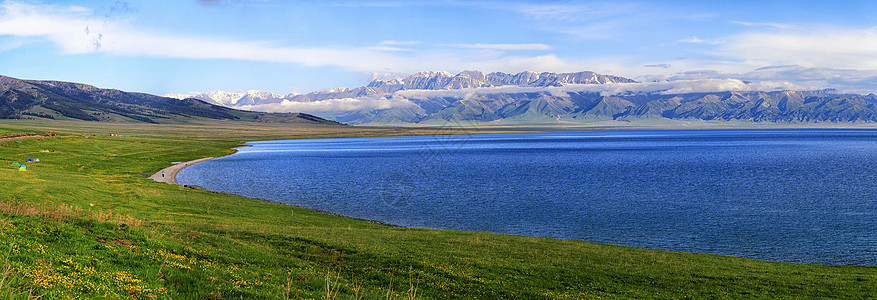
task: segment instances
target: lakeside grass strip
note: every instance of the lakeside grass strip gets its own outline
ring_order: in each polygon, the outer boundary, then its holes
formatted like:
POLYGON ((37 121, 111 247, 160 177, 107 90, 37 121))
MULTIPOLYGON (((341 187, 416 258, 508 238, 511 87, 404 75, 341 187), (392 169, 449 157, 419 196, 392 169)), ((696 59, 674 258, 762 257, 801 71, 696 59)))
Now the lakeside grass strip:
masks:
POLYGON ((0 142, 0 160, 22 160, 42 149, 55 149, 26 173, 0 168, 0 220, 0 253, 10 253, 7 265, 18 275, 20 292, 31 290, 48 298, 174 298, 319 299, 329 292, 340 300, 356 295, 365 299, 404 299, 413 286, 417 298, 442 299, 506 298, 537 299, 628 298, 867 298, 877 294, 877 268, 778 263, 715 255, 670 252, 582 242, 486 233, 410 228, 391 228, 266 201, 196 190, 155 182, 138 174, 155 172, 172 162, 228 154, 243 141, 255 140, 365 135, 374 136, 424 133, 416 130, 359 128, 289 128, 267 125, 261 129, 230 123, 168 126, 72 122, 41 130, 53 124, 9 122, 0 127, 18 127, 32 131, 59 130, 70 138, 37 138, 0 142), (111 132, 124 137, 99 136, 111 132))

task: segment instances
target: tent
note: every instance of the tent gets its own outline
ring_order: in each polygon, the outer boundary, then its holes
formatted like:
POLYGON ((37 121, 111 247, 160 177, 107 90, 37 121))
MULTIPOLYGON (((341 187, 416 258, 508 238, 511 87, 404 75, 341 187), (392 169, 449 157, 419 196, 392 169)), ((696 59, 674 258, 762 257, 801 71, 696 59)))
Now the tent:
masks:
POLYGON ((29 162, 34 162, 34 159, 32 158, 30 158, 26 161, 29 162))
POLYGON ((12 165, 18 167, 20 164, 17 162, 13 162, 12 165))
POLYGON ((27 171, 27 169, 26 165, 22 164, 21 166, 20 164, 19 171, 27 171))

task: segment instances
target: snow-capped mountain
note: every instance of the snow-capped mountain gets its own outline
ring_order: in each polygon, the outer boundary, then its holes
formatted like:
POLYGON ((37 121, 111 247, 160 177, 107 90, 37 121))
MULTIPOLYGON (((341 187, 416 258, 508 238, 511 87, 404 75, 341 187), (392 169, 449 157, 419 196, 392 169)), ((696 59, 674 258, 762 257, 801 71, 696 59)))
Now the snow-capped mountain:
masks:
POLYGON ((499 86, 556 87, 571 84, 631 83, 636 81, 621 77, 599 74, 587 71, 572 73, 555 73, 545 72, 541 73, 529 72, 523 72, 515 74, 496 72, 485 74, 479 71, 465 71, 455 75, 443 71, 441 72, 422 72, 406 77, 387 81, 381 80, 375 80, 367 86, 385 91, 408 90, 416 89, 421 90, 442 90, 499 86))
POLYGON ((180 99, 193 98, 205 101, 209 103, 230 107, 245 105, 250 105, 272 103, 279 102, 286 97, 296 96, 293 94, 285 96, 279 94, 255 90, 249 90, 245 91, 232 92, 220 91, 215 91, 207 93, 170 94, 162 95, 165 97, 180 99))
POLYGON ((348 124, 442 124, 449 121, 459 121, 498 124, 516 124, 583 123, 606 120, 660 119, 741 120, 759 122, 877 122, 877 95, 863 95, 841 94, 836 91, 791 91, 796 87, 777 83, 754 83, 733 79, 718 79, 638 82, 625 78, 588 72, 565 73, 527 72, 512 74, 497 72, 485 74, 479 71, 466 71, 455 75, 445 72, 424 72, 388 80, 375 80, 364 87, 328 89, 301 95, 284 95, 255 91, 229 93, 220 91, 203 94, 169 95, 178 98, 192 97, 242 110, 273 112, 304 112, 348 124))
POLYGON ((233 92, 217 91, 206 93, 168 94, 163 96, 180 99, 193 98, 220 105, 234 107, 280 103, 285 100, 295 102, 308 102, 335 99, 353 98, 378 95, 388 95, 398 91, 407 90, 455 90, 469 88, 509 86, 524 87, 557 87, 570 84, 634 83, 633 80, 621 77, 600 74, 586 71, 573 73, 525 72, 514 74, 495 72, 486 75, 479 71, 465 71, 456 75, 443 71, 424 71, 406 77, 389 80, 375 80, 365 86, 353 88, 339 88, 327 89, 305 94, 294 94, 284 95, 254 90, 233 92))

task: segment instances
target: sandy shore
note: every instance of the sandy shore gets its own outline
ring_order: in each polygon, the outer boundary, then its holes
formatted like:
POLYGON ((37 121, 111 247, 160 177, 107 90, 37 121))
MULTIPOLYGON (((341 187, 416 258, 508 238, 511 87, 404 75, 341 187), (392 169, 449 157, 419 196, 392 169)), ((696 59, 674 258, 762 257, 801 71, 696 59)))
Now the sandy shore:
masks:
MULTIPOLYGON (((169 184, 173 184, 177 185, 176 177, 179 171, 186 167, 187 167, 196 163, 206 161, 212 159, 219 158, 217 157, 208 157, 185 162, 181 162, 161 170, 150 176, 149 179, 152 179, 158 182, 164 182, 169 184)), ((242 148, 248 147, 250 146, 240 146, 240 147, 231 148, 236 151, 242 148)))
POLYGON ((196 163, 216 158, 214 157, 207 157, 186 162, 182 162, 163 169, 149 177, 149 178, 159 182, 164 182, 170 184, 178 184, 176 180, 176 176, 179 171, 188 166, 196 163))

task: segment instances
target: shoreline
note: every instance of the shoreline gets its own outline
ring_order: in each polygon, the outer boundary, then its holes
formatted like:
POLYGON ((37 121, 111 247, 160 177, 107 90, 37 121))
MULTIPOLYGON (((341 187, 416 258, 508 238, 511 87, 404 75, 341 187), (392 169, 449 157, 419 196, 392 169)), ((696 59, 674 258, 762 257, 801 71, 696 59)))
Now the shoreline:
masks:
MULTIPOLYGON (((348 216, 328 211, 315 209, 313 208, 295 205, 278 201, 237 195, 238 196, 286 205, 324 214, 357 220, 385 226, 390 227, 407 227, 388 223, 377 220, 372 220, 348 216)), ((172 172, 171 178, 164 180, 165 183, 180 185, 175 179, 177 172, 192 164, 212 159, 215 157, 208 157, 183 163, 179 163, 164 170, 172 172)), ((802 264, 819 264, 842 265, 860 265, 858 264, 841 263, 833 262, 832 263, 805 261, 806 262, 796 261, 790 261, 761 258, 756 258, 748 256, 738 256, 730 254, 718 254, 721 255, 728 255, 737 257, 754 259, 759 260, 766 260, 776 262, 782 262, 802 264)), ((213 191, 199 186, 191 185, 183 185, 186 187, 215 193, 230 194, 229 193, 213 191)), ((667 248, 651 248, 666 251, 680 251, 694 253, 701 253, 708 254, 712 252, 689 252, 693 250, 670 250, 667 248)), ((155 174, 150 178, 161 182, 154 177, 157 175, 161 176, 161 171, 155 174)), ((523 235, 520 233, 512 233, 496 232, 511 235, 523 235)), ((571 238, 576 240, 589 241, 589 240, 571 238)), ((571 239, 569 238, 554 238, 557 239, 571 239)), ((547 237, 545 236, 532 236, 535 237, 547 237)), ((694 129, 699 131, 705 129, 694 129)), ((627 130, 618 130, 622 132, 627 130)), ((425 227, 428 228, 436 228, 434 227, 425 227)), ((817 129, 809 129, 812 130, 819 130, 817 129)), ((165 174, 166 178, 169 175, 165 174)), ((623 245, 621 244, 613 244, 616 245, 623 245)))
POLYGON ((148 178, 158 182, 164 182, 168 184, 178 185, 180 184, 176 181, 176 177, 179 171, 193 164, 217 158, 219 157, 207 157, 185 162, 181 162, 165 168, 155 173, 148 177, 148 178))
POLYGON ((180 185, 176 180, 177 173, 183 169, 189 166, 197 163, 230 155, 237 153, 239 148, 249 147, 249 145, 246 145, 237 147, 231 149, 236 151, 235 152, 227 155, 215 157, 206 157, 184 162, 180 162, 172 165, 161 170, 147 177, 157 182, 163 182, 175 185, 180 185))
MULTIPOLYGON (((177 174, 183 169, 194 164, 218 158, 223 156, 217 157, 207 157, 189 161, 181 162, 165 168, 147 177, 157 182, 162 182, 174 185, 180 185, 180 184, 176 181, 177 174)), ((365 219, 347 216, 327 211, 319 210, 311 208, 293 205, 265 199, 246 197, 253 199, 277 203, 325 214, 357 220, 388 227, 399 228, 407 228, 404 226, 398 225, 376 220, 365 219)), ((234 195, 229 193, 221 192, 210 190, 200 186, 194 185, 181 185, 185 187, 198 190, 208 191, 208 192, 234 195)), ((249 146, 231 148, 235 150, 249 146)), ((247 196, 236 195, 237 196, 245 197, 247 196)), ((232 155, 232 153, 224 156, 232 155)))

